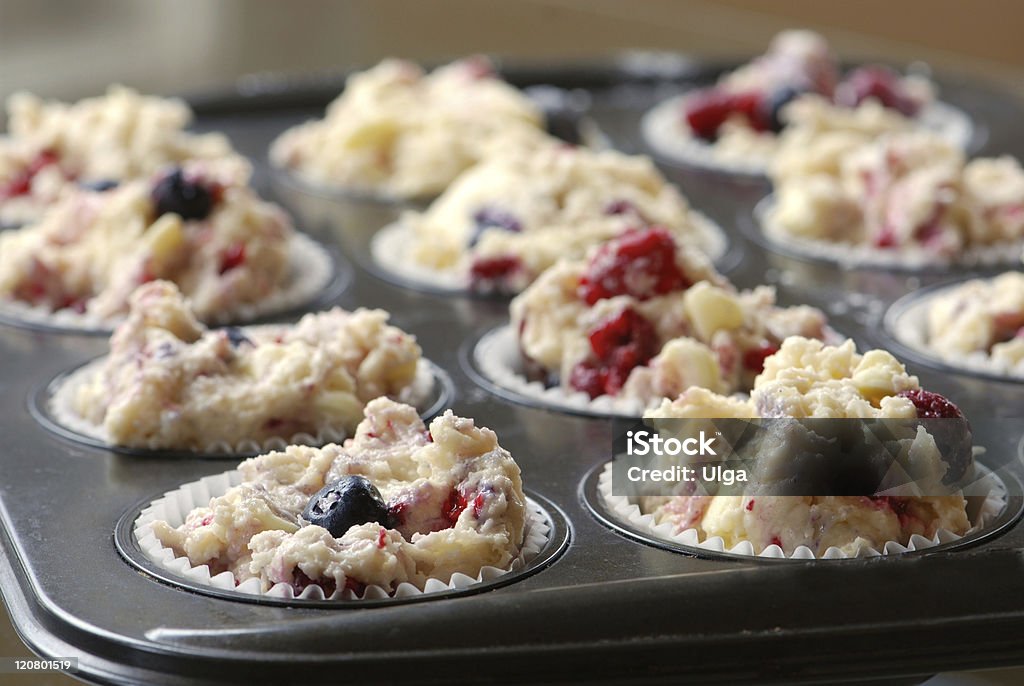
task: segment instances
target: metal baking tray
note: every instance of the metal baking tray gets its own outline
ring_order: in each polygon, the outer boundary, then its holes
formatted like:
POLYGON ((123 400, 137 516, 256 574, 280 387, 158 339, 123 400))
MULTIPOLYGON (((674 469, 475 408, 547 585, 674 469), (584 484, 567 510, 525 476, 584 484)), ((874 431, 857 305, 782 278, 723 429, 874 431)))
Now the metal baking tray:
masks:
MULTIPOLYGON (((96 683, 263 684, 334 682, 624 683, 734 682, 741 680, 830 683, 888 678, 912 682, 934 672, 1024 663, 1024 528, 1012 517, 999 532, 968 547, 870 559, 789 563, 694 556, 636 540, 604 524, 585 504, 588 473, 610 457, 612 422, 511 403, 477 385, 466 366, 465 343, 508 318, 505 300, 418 293, 376 277, 367 266, 366 242, 380 218, 395 209, 368 204, 356 212, 346 199, 318 199, 305 192, 280 193, 297 212, 302 230, 343 249, 355 268, 353 284, 335 300, 344 307, 377 306, 392 311, 394 323, 417 335, 426 356, 446 370, 454 382, 453 410, 494 429, 522 467, 526 487, 565 525, 556 529, 566 544, 529 575, 481 592, 414 602, 303 608, 216 598, 176 586, 128 565, 115 548, 115 526, 140 503, 185 482, 233 468, 234 459, 137 457, 71 442, 42 428, 30 415, 29 404, 41 383, 106 351, 104 339, 0 326, 0 437, 0 588, 16 629, 33 650, 45 656, 79 656, 79 677, 96 683)), ((710 175, 666 167, 693 203, 725 227, 739 256, 728 274, 741 288, 775 281, 783 304, 806 302, 829 309, 833 325, 863 346, 884 344, 879 322, 885 306, 928 278, 870 270, 846 272, 767 251, 737 227, 765 190, 710 175), (867 295, 841 308, 851 289, 867 295)), ((680 56, 630 56, 593 64, 504 70, 516 85, 549 84, 590 94, 589 125, 617 146, 635 150, 634 121, 659 94, 713 78, 724 65, 702 65, 680 56)), ((271 192, 265 152, 271 138, 292 124, 317 115, 342 86, 338 75, 300 81, 274 77, 247 80, 237 91, 194 99, 200 129, 225 131, 258 165, 257 185, 271 192)), ((1024 384, 987 380, 910 364, 925 385, 954 399, 971 418, 1024 418, 1024 384)), ((1024 139, 1017 131, 1022 108, 1006 95, 967 82, 943 84, 944 98, 983 119, 989 131, 987 152, 1022 152, 1024 139)), ((989 440, 1014 456, 1000 473, 1015 483, 1023 472, 1014 421, 1001 420, 1005 432, 989 440)))

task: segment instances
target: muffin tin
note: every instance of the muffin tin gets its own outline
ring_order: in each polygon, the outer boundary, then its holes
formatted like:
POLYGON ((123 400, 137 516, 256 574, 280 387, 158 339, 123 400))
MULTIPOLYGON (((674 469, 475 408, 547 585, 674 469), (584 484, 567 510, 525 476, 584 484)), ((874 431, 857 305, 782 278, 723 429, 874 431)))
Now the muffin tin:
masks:
MULTIPOLYGON (((277 179, 272 188, 296 214, 298 227, 346 253, 355 271, 352 285, 332 301, 345 307, 376 306, 391 311, 393 324, 416 335, 424 352, 453 379, 452 409, 494 429, 523 469, 526 490, 550 513, 555 545, 526 573, 468 595, 423 597, 417 602, 286 604, 214 597, 146 566, 126 562, 135 556, 125 532, 140 507, 168 489, 233 468, 238 460, 182 456, 134 456, 82 444, 44 429, 28 410, 42 383, 106 351, 104 339, 0 326, 1 387, 0 590, 19 633, 36 652, 48 656, 80 656, 79 676, 98 683, 199 683, 368 682, 447 683, 457 680, 497 683, 554 682, 804 681, 809 683, 905 676, 1022 662, 1019 637, 1024 628, 1024 534, 1017 503, 988 535, 954 547, 869 559, 784 562, 691 553, 627 536, 587 504, 595 472, 610 456, 613 427, 608 419, 545 410, 526 401, 512 403, 482 387, 466 351, 479 334, 507 322, 506 300, 421 292, 378 279, 368 259, 369 238, 398 208, 374 201, 318 194, 316 189, 288 187, 277 179)), ((727 229, 737 259, 727 274, 740 288, 775 282, 782 305, 805 302, 825 308, 835 329, 853 336, 860 347, 890 344, 880 322, 889 304, 933 277, 872 270, 839 271, 833 266, 771 253, 736 229, 736 217, 749 217, 766 188, 712 174, 668 168, 695 207, 727 229)), ((636 121, 659 94, 713 79, 725 65, 702 65, 676 57, 632 55, 625 59, 553 69, 505 69, 513 83, 587 90, 593 101, 586 125, 622 149, 636 152, 636 121)), ((241 151, 259 162, 276 133, 319 112, 340 88, 340 77, 297 82, 281 79, 249 80, 240 91, 194 100, 200 128, 225 131, 241 151)), ((924 386, 954 398, 974 422, 975 432, 1002 457, 993 467, 1018 501, 1024 472, 1024 384, 933 367, 918 359, 905 360, 924 386)), ((1006 96, 966 83, 942 82, 942 97, 974 115, 990 134, 985 152, 1024 155, 1024 137, 1016 132, 1022 108, 1006 96)), ((256 181, 266 193, 272 174, 264 163, 256 181)))

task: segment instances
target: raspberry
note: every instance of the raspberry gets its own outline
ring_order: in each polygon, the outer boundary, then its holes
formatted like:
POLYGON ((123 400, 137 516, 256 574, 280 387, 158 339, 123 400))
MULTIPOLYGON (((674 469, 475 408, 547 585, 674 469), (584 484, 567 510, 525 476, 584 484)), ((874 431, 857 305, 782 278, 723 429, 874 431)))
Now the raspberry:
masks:
POLYGON ((219 268, 219 274, 223 274, 244 264, 246 257, 246 248, 244 243, 239 242, 228 247, 221 256, 219 268))
POLYGON ((729 93, 721 90, 711 89, 695 94, 688 102, 685 109, 686 121, 695 135, 706 140, 714 140, 722 124, 735 113, 743 114, 754 129, 758 131, 770 130, 770 122, 762 105, 763 96, 757 92, 729 93))
POLYGON ((15 175, 13 179, 4 184, 0 185, 0 200, 15 197, 29 193, 31 189, 34 177, 44 168, 59 162, 59 157, 57 153, 51 150, 43 150, 31 161, 27 168, 15 175))
POLYGON ((899 392, 897 396, 909 398, 917 409, 917 415, 919 419, 943 418, 961 419, 965 418, 958 407, 942 395, 921 389, 915 389, 899 392))
POLYGON ((466 508, 468 504, 466 496, 458 489, 453 489, 443 504, 441 513, 442 517, 448 524, 448 528, 454 527, 461 514, 466 508))
POLYGON ((942 482, 948 484, 958 481, 965 475, 973 460, 972 439, 971 427, 958 407, 942 395, 924 390, 915 389, 901 392, 899 396, 908 398, 916 406, 918 419, 952 419, 961 421, 932 423, 926 426, 926 430, 932 435, 943 459, 947 465, 947 471, 942 482))
POLYGON ((594 358, 580 362, 571 370, 569 383, 572 388, 585 392, 592 398, 605 394, 614 395, 622 388, 634 368, 647 363, 657 353, 657 336, 653 324, 630 308, 626 308, 616 315, 601 322, 590 334, 589 339, 594 358))
POLYGON ((689 287, 691 283, 681 272, 676 262, 676 244, 671 235, 664 228, 655 227, 644 230, 632 230, 603 245, 593 257, 580 283, 579 292, 586 303, 592 305, 599 300, 627 294, 641 300, 689 287))
POLYGON ((764 363, 767 358, 779 351, 778 346, 768 343, 766 343, 756 348, 748 350, 744 353, 743 360, 744 368, 750 371, 758 374, 762 372, 764 368, 764 363))
POLYGON ((511 292, 513 290, 509 284, 509 279, 517 273, 522 267, 522 262, 516 255, 485 258, 477 258, 471 263, 469 276, 471 290, 483 292, 492 290, 507 291, 511 292))
POLYGON ((896 110, 908 117, 915 116, 920 104, 906 93, 901 83, 899 74, 886 67, 880 66, 867 66, 853 70, 837 88, 835 99, 838 104, 848 107, 855 107, 869 98, 875 98, 885 107, 896 110))

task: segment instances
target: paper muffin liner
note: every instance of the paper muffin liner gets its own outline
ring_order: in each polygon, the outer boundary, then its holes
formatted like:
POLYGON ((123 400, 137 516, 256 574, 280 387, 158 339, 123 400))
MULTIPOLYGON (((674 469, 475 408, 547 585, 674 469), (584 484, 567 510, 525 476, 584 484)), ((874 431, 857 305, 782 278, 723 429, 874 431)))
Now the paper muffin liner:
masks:
MULTIPOLYGON (((411 253, 416 239, 412 226, 406 222, 398 221, 382 228, 373 237, 370 247, 371 256, 375 263, 386 275, 411 288, 419 288, 453 294, 470 292, 468 275, 460 269, 439 269, 424 265, 416 261, 411 253)), ((702 213, 690 209, 690 215, 696 230, 695 235, 699 242, 697 246, 714 262, 721 260, 728 250, 728 239, 720 226, 702 213)))
POLYGON ((428 194, 421 196, 403 196, 368 187, 361 187, 339 184, 332 184, 319 181, 306 175, 298 168, 279 165, 268 159, 271 174, 276 182, 283 183, 324 199, 394 206, 424 205, 436 198, 436 194, 428 194))
POLYGON ((671 523, 656 523, 652 514, 643 514, 633 497, 612 494, 612 463, 608 462, 603 468, 598 479, 597 494, 608 511, 614 518, 656 541, 665 541, 713 553, 721 553, 771 559, 829 560, 899 554, 923 550, 944 544, 953 543, 981 531, 1003 512, 1008 502, 1006 485, 993 473, 988 471, 982 474, 974 488, 986 494, 971 523, 972 527, 963 535, 939 528, 931 539, 914 533, 905 545, 897 541, 886 541, 880 550, 864 545, 852 555, 835 546, 830 547, 819 557, 807 546, 800 546, 788 555, 780 546, 772 544, 758 553, 750 541, 742 541, 727 549, 722 538, 716 536, 701 540, 697 529, 691 528, 677 533, 671 523))
POLYGON ((475 577, 456 572, 449 579, 429 578, 421 588, 407 581, 399 584, 393 594, 379 586, 367 586, 362 596, 349 589, 340 589, 326 597, 320 585, 312 584, 296 596, 290 584, 279 583, 264 592, 257 577, 238 584, 232 572, 227 571, 212 576, 207 565, 193 566, 186 556, 176 557, 173 550, 164 546, 153 533, 151 523, 164 520, 172 527, 180 526, 189 512, 195 508, 208 505, 210 500, 242 482, 241 473, 236 469, 188 483, 165 494, 143 508, 133 525, 133 534, 144 555, 159 567, 189 582, 246 595, 268 596, 288 599, 329 600, 360 600, 409 597, 441 592, 466 590, 473 585, 490 581, 525 568, 547 545, 552 530, 543 508, 530 498, 526 499, 527 518, 523 543, 519 555, 505 568, 483 566, 475 577))
MULTIPOLYGON (((242 304, 223 311, 205 323, 215 325, 249 321, 296 308, 310 302, 328 286, 335 274, 335 266, 329 253, 320 245, 306 235, 296 232, 290 240, 289 271, 288 278, 284 286, 263 298, 257 303, 242 304)), ((88 313, 80 313, 67 309, 53 312, 42 306, 35 306, 20 301, 0 298, 0 317, 12 322, 57 329, 90 333, 108 333, 124 319, 123 315, 104 317, 88 313)))
POLYGON ((754 209, 755 222, 760 228, 752 228, 767 247, 806 258, 833 263, 846 267, 893 268, 902 271, 921 271, 953 267, 981 267, 1019 263, 1024 243, 1024 239, 964 248, 954 258, 937 256, 918 246, 908 246, 895 249, 883 249, 868 245, 841 243, 794 237, 785 232, 774 217, 774 195, 769 195, 760 201, 754 209))
MULTIPOLYGON (((662 398, 653 398, 646 405, 642 399, 603 395, 593 399, 581 391, 573 391, 560 386, 546 387, 542 382, 529 380, 525 375, 516 333, 511 325, 504 325, 485 333, 474 347, 471 353, 476 368, 486 381, 501 389, 549 408, 591 415, 632 418, 642 417, 645 411, 661 404, 662 398)), ((826 326, 825 342, 836 343, 843 341, 846 337, 826 326)))
MULTIPOLYGON (((330 443, 339 443, 349 436, 344 426, 324 426, 314 435, 304 432, 291 435, 270 438, 263 441, 243 440, 233 445, 223 441, 212 442, 197 450, 185 448, 169 448, 159 445, 154 441, 144 446, 119 446, 113 442, 102 425, 98 425, 79 415, 74 408, 74 400, 80 388, 89 383, 101 370, 107 359, 104 355, 59 378, 51 385, 47 408, 54 422, 63 429, 89 442, 113 448, 123 447, 129 450, 144 450, 163 453, 172 452, 185 452, 226 457, 264 453, 296 444, 318 446, 330 443)), ((435 389, 442 392, 443 381, 439 378, 437 368, 427 360, 420 359, 413 382, 401 391, 396 400, 413 406, 422 411, 428 411, 434 408, 423 407, 435 389)), ((284 327, 273 326, 251 327, 251 329, 271 330, 284 327)))
MULTIPOLYGON (((968 281, 957 282, 909 294, 898 300, 889 308, 884 318, 884 328, 890 336, 924 360, 948 366, 960 370, 1005 379, 1024 381, 1024 360, 1013 367, 994 359, 984 351, 960 352, 943 352, 935 349, 929 343, 927 322, 928 310, 936 299, 961 286, 968 281)), ((991 277, 983 280, 973 276, 970 280, 992 281, 991 277)))
MULTIPOLYGON (((641 119, 640 126, 642 137, 651 150, 671 161, 732 174, 763 177, 766 173, 773 153, 758 155, 755 150, 741 157, 724 156, 719 148, 692 135, 682 125, 683 120, 681 113, 686 102, 693 94, 683 94, 668 99, 651 108, 641 119)), ((944 102, 936 101, 923 108, 916 118, 920 126, 937 134, 956 147, 967 150, 971 145, 974 134, 974 128, 970 118, 965 112, 944 102)))

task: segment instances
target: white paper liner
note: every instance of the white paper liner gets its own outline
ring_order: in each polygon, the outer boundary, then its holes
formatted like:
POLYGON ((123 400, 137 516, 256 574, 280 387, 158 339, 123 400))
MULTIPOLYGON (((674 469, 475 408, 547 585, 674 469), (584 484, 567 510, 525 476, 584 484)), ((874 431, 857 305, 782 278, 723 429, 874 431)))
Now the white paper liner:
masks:
MULTIPOLYGON (((547 388, 539 381, 529 381, 524 374, 517 336, 511 325, 504 325, 486 333, 478 342, 472 352, 476 365, 482 374, 492 382, 501 387, 551 408, 619 417, 640 417, 647 408, 640 399, 604 395, 594 399, 582 391, 570 391, 560 386, 547 388)), ((658 398, 652 404, 661 404, 658 398)))
POLYGON ((960 540, 982 530, 1005 509, 1007 502, 1007 488, 996 475, 987 471, 982 474, 972 489, 983 490, 987 493, 972 523, 972 527, 962 536, 945 529, 939 529, 931 539, 916 534, 912 535, 906 545, 890 540, 879 551, 869 546, 862 546, 852 555, 835 546, 830 547, 819 557, 807 546, 799 546, 789 555, 780 546, 772 544, 758 553, 749 541, 741 541, 731 548, 726 548, 723 539, 717 536, 701 541, 699 532, 692 528, 676 533, 671 523, 656 524, 653 515, 643 513, 632 497, 612 494, 612 463, 608 462, 598 478, 598 496, 614 518, 653 538, 712 552, 775 559, 845 559, 853 557, 872 557, 917 551, 960 540))
POLYGON ((960 250, 955 257, 940 257, 920 246, 905 246, 898 248, 883 249, 869 245, 834 242, 795 237, 785 232, 774 218, 774 195, 768 195, 755 206, 754 215, 763 237, 770 243, 780 248, 809 258, 831 262, 846 267, 897 268, 901 270, 922 270, 954 266, 965 267, 979 267, 1018 263, 1024 246, 1024 239, 970 247, 960 250))
MULTIPOLYGON (((634 418, 643 416, 645 410, 654 408, 662 402, 661 398, 652 399, 646 406, 641 399, 603 395, 593 399, 581 391, 572 391, 560 386, 546 387, 542 382, 529 380, 525 375, 517 337, 511 325, 504 325, 484 334, 473 349, 473 355, 477 368, 490 381, 500 387, 551 408, 607 416, 634 418)), ((837 344, 847 338, 827 326, 824 333, 826 342, 837 344)))
POLYGON ((414 196, 405 197, 369 187, 360 187, 338 184, 329 184, 306 176, 300 169, 292 167, 283 167, 270 162, 272 176, 280 181, 299 188, 303 191, 329 200, 368 203, 400 207, 412 204, 427 204, 437 197, 436 195, 414 196))
MULTIPOLYGON (((325 596, 320 585, 312 584, 296 596, 292 587, 285 583, 278 583, 266 591, 261 590, 260 579, 252 578, 236 586, 235 576, 229 570, 211 577, 208 565, 192 566, 187 557, 175 557, 173 550, 164 546, 152 532, 151 523, 162 519, 172 527, 180 526, 191 509, 208 505, 211 498, 223 495, 228 489, 241 483, 243 478, 237 469, 193 481, 168 492, 145 507, 133 524, 133 535, 144 553, 153 563, 187 581, 243 594, 295 599, 324 600, 325 596)), ((368 586, 361 597, 349 589, 337 589, 328 600, 357 600, 407 597, 454 590, 458 591, 521 570, 535 558, 548 543, 551 531, 546 512, 534 501, 527 497, 527 517, 523 545, 519 555, 505 568, 483 566, 476 578, 457 572, 449 579, 430 578, 422 588, 404 581, 390 594, 381 586, 368 586)))
MULTIPOLYGON (((81 387, 87 384, 102 370, 107 358, 104 356, 85 364, 59 380, 52 388, 48 404, 48 409, 55 422, 64 428, 83 437, 111 446, 115 445, 104 427, 82 417, 74 410, 74 399, 81 387)), ((314 435, 304 432, 285 437, 275 437, 262 441, 244 440, 232 445, 224 441, 211 442, 199 450, 177 448, 171 449, 157 444, 155 440, 144 446, 130 446, 131 449, 142 449, 162 452, 183 450, 205 454, 231 456, 229 455, 255 454, 284 449, 289 445, 306 445, 319 446, 331 443, 341 443, 349 434, 342 426, 324 426, 314 435)), ((413 382, 401 391, 396 400, 416 407, 421 410, 426 409, 421 406, 441 382, 436 379, 433 365, 422 358, 418 364, 413 382)), ((263 331, 284 328, 276 325, 246 328, 247 330, 258 329, 263 331)))
MULTIPOLYGON (((371 256, 378 266, 412 286, 419 286, 454 293, 466 293, 469 289, 469 275, 460 269, 438 269, 416 262, 411 253, 416 240, 412 227, 407 222, 399 221, 381 228, 374 236, 371 243, 371 256)), ((697 242, 696 247, 706 254, 712 261, 718 261, 725 255, 729 242, 720 226, 702 213, 690 209, 697 242)))
MULTIPOLYGON (((258 303, 242 304, 219 313, 206 324, 217 325, 248 321, 295 308, 307 303, 324 290, 334 276, 333 260, 325 249, 306 235, 296 232, 290 241, 289 270, 288 278, 284 286, 263 298, 258 303)), ((103 317, 88 313, 80 313, 67 309, 52 312, 43 306, 34 306, 20 301, 0 298, 0 316, 26 323, 72 330, 102 332, 111 330, 124 319, 123 315, 112 317, 103 317)))
MULTIPOLYGON (((884 319, 885 328, 895 339, 923 357, 962 370, 1024 381, 1024 360, 1012 367, 1007 363, 994 359, 984 351, 960 352, 943 352, 932 347, 928 341, 927 312, 936 299, 963 285, 965 281, 932 290, 924 294, 910 294, 891 306, 884 319)), ((971 278, 970 280, 991 280, 971 278)))
MULTIPOLYGON (((641 119, 640 128, 644 140, 653 151, 675 162, 741 175, 764 176, 771 161, 771 155, 758 155, 756 150, 741 157, 724 156, 720 148, 693 135, 684 124, 682 113, 685 101, 693 94, 684 94, 666 100, 651 108, 641 119)), ((944 102, 936 101, 923 108, 916 118, 922 127, 937 134, 954 146, 966 150, 970 145, 974 131, 970 117, 961 110, 944 102)))

